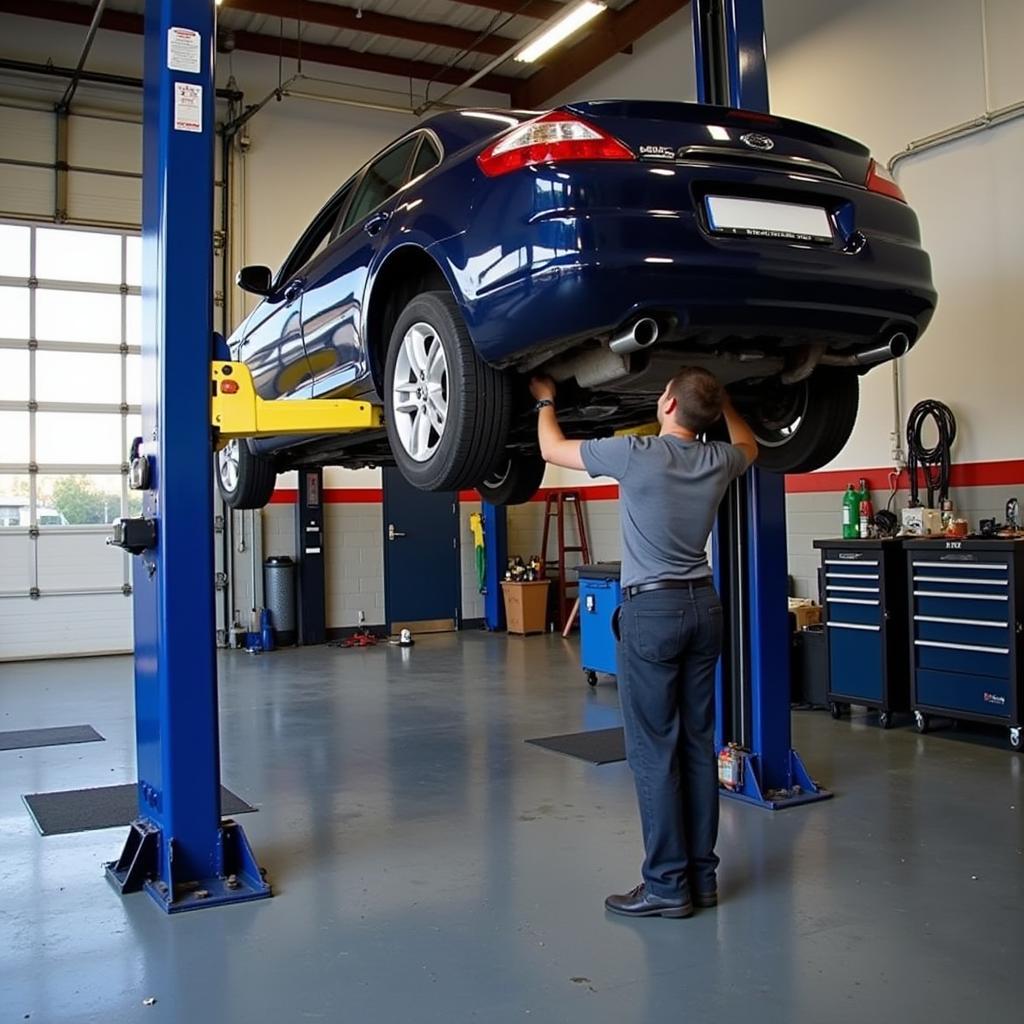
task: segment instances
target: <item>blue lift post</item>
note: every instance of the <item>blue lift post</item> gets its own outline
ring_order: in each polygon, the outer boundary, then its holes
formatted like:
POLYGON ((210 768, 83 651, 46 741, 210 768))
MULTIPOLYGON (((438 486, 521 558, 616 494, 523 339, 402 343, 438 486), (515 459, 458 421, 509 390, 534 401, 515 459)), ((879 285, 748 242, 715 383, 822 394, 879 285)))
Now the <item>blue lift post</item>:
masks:
POLYGON ((107 865, 107 876, 122 893, 145 889, 164 911, 173 912, 267 897, 271 894, 240 825, 221 819, 213 570, 210 367, 212 352, 215 6, 212 0, 147 0, 145 14, 143 233, 143 434, 150 479, 143 500, 143 516, 156 532, 133 563, 136 731, 139 811, 119 860, 107 865))
POLYGON ((505 506, 497 506, 484 502, 482 506, 485 549, 485 577, 484 614, 486 630, 499 631, 505 628, 506 622, 501 584, 508 564, 507 543, 507 511, 505 506))
MULTIPOLYGON (((722 788, 722 794, 772 810, 828 798, 833 795, 813 781, 791 745, 787 564, 784 477, 754 469, 731 487, 716 521, 712 553, 716 584, 729 611, 725 653, 719 667, 716 690, 716 746, 720 751, 732 740, 747 750, 741 782, 735 790, 722 788)), ((769 113, 769 103, 765 56, 763 0, 692 0, 693 28, 698 101, 769 113)))

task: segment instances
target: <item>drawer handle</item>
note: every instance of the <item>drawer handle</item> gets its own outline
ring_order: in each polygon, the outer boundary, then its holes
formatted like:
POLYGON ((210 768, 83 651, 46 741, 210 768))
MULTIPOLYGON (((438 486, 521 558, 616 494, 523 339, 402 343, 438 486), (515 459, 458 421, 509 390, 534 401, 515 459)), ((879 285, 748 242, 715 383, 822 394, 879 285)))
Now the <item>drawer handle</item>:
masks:
POLYGON ((914 567, 919 567, 940 568, 950 570, 955 570, 959 569, 966 570, 980 569, 993 570, 999 570, 1005 573, 1008 572, 1008 565, 1001 563, 974 563, 931 561, 926 561, 922 560, 913 562, 914 567))
POLYGON ((839 565, 848 567, 852 565, 879 566, 879 560, 838 559, 825 559, 825 565, 839 565))
POLYGON ((914 575, 914 581, 924 583, 947 583, 1002 587, 1008 587, 1008 580, 995 580, 932 576, 922 576, 914 575))
POLYGON ((876 600, 856 598, 830 597, 828 600, 829 604, 849 604, 854 605, 879 606, 880 602, 876 600))
POLYGON ((922 591, 914 590, 914 597, 927 597, 984 601, 1008 602, 1008 595, 1002 595, 976 594, 958 592, 930 591, 922 591))
POLYGON ((874 625, 828 621, 827 626, 831 628, 848 629, 866 631, 881 632, 881 625, 874 625))
POLYGON ((914 619, 918 621, 958 625, 967 625, 983 627, 1000 628, 1004 629, 1009 628, 1009 623, 997 621, 923 615, 915 615, 914 619))
POLYGON ((1009 654, 1009 648, 999 648, 981 645, 975 645, 936 641, 915 639, 914 643, 917 646, 985 653, 1001 655, 1005 655, 1009 654))
POLYGON ((867 580, 879 580, 879 574, 875 573, 850 573, 828 572, 826 574, 827 579, 844 579, 867 580))
POLYGON ((845 585, 827 585, 826 589, 829 591, 834 591, 856 593, 860 593, 879 594, 879 587, 860 587, 845 585))

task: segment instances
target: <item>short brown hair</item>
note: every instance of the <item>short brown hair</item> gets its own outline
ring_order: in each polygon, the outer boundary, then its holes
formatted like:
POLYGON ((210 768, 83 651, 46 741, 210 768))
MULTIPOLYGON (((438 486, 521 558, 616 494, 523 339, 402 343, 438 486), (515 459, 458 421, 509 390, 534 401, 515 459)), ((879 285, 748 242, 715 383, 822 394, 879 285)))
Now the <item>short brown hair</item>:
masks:
POLYGON ((704 368, 690 366, 681 368, 672 378, 668 386, 670 396, 675 399, 677 405, 674 415, 677 424, 695 433, 703 433, 721 418, 723 406, 724 391, 722 386, 714 375, 704 368))

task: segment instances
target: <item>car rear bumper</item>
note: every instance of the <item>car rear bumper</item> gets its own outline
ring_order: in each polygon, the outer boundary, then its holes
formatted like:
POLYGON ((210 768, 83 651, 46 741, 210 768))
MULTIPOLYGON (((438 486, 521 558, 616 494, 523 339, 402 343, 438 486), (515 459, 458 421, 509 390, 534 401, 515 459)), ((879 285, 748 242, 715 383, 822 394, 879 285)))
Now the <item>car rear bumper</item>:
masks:
MULTIPOLYGON (((816 340, 837 349, 866 344, 896 325, 915 340, 928 324, 936 302, 928 256, 920 246, 916 216, 906 204, 838 182, 800 183, 797 193, 779 188, 780 175, 715 170, 716 182, 705 181, 693 170, 684 182, 648 181, 652 169, 635 164, 603 173, 599 180, 565 190, 565 202, 541 208, 503 234, 501 246, 476 256, 465 256, 457 270, 469 329, 482 356, 499 365, 514 364, 541 350, 557 351, 584 339, 608 334, 642 314, 658 314, 671 327, 662 338, 704 345, 728 338, 788 341, 816 340), (827 205, 837 233, 833 244, 718 236, 709 232, 702 196, 717 191, 742 189, 766 196, 827 205), (626 202, 638 176, 651 206, 626 202)), ((514 194, 488 196, 521 209, 528 196, 514 196, 515 189, 538 188, 537 177, 508 185, 514 194)), ((475 250, 472 228, 462 239, 467 252, 475 250)))

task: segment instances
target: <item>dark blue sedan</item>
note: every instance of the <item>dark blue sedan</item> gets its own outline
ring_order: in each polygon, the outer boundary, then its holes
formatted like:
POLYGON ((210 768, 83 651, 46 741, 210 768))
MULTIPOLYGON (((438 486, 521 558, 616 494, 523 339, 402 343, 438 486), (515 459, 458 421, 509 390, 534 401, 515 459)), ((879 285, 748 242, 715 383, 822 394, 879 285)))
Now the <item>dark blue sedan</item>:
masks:
POLYGON ((269 500, 276 472, 307 464, 355 466, 395 463, 413 484, 432 491, 474 487, 495 504, 528 500, 543 476, 523 377, 541 371, 559 379, 559 412, 569 437, 599 436, 649 421, 656 396, 681 364, 706 365, 724 382, 759 436, 762 467, 781 472, 805 472, 830 462, 847 441, 856 417, 860 374, 911 349, 927 326, 936 302, 928 257, 921 247, 917 219, 895 182, 860 143, 821 128, 756 112, 675 102, 603 101, 572 104, 547 113, 464 109, 429 118, 370 161, 330 198, 276 274, 262 265, 243 268, 237 284, 264 299, 228 341, 235 357, 248 363, 263 398, 360 397, 384 404, 386 431, 236 443, 220 452, 220 487, 230 507, 257 507, 269 500))

